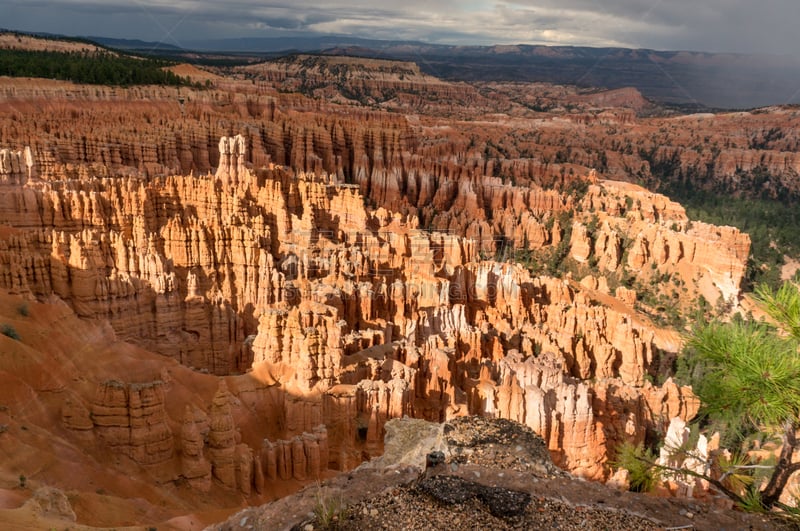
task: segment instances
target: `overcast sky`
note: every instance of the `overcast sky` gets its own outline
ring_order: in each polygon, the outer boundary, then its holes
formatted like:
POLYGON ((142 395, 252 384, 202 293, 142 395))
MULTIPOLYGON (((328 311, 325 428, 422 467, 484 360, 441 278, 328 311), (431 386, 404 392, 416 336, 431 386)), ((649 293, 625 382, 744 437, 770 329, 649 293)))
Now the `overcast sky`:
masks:
POLYGON ((207 38, 270 37, 315 33, 340 34, 379 39, 405 39, 447 44, 499 44, 516 43, 640 47, 660 49, 727 52, 800 54, 800 0, 462 0, 382 0, 320 1, 190 0, 0 0, 0 27, 17 30, 141 39, 179 45, 183 42, 207 38))

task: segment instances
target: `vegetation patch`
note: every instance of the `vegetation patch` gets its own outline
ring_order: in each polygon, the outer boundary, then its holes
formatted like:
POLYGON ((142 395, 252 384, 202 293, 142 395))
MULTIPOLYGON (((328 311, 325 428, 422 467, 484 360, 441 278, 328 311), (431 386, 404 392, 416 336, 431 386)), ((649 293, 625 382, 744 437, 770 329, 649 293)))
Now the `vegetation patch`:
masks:
POLYGON ((629 471, 632 488, 644 490, 658 474, 665 472, 707 480, 713 490, 730 497, 741 509, 758 512, 779 508, 790 514, 796 514, 795 508, 782 502, 781 496, 790 484, 789 479, 800 467, 794 455, 800 444, 797 434, 800 424, 800 287, 787 281, 776 291, 762 284, 755 292, 762 309, 779 325, 777 329, 768 324, 740 319, 729 322, 714 321, 697 326, 688 340, 684 354, 679 360, 676 378, 680 384, 690 384, 701 403, 701 411, 694 428, 707 434, 721 433, 721 445, 731 451, 710 453, 707 457, 692 451, 693 441, 678 448, 667 448, 675 462, 684 463, 690 458, 703 464, 703 473, 683 465, 670 466, 656 461, 655 455, 630 447, 621 447, 617 463, 629 471))
POLYGON ((689 218, 712 224, 733 226, 750 235, 752 244, 744 286, 745 290, 751 290, 756 284, 764 283, 776 289, 781 283, 781 269, 784 263, 784 254, 794 258, 800 256, 800 213, 798 209, 800 199, 787 194, 778 199, 762 194, 745 194, 735 195, 730 191, 716 190, 712 191, 704 190, 694 186, 690 181, 671 183, 667 188, 659 191, 684 206, 689 218))
POLYGON ((19 341, 20 337, 17 331, 12 325, 8 324, 3 324, 0 328, 0 333, 12 339, 19 341))
POLYGON ((64 53, 48 51, 8 50, 0 50, 0 76, 46 78, 70 81, 77 83, 123 86, 153 84, 157 85, 188 86, 201 87, 187 79, 163 68, 174 63, 150 58, 139 58, 107 52, 94 53, 86 52, 74 52, 64 53))

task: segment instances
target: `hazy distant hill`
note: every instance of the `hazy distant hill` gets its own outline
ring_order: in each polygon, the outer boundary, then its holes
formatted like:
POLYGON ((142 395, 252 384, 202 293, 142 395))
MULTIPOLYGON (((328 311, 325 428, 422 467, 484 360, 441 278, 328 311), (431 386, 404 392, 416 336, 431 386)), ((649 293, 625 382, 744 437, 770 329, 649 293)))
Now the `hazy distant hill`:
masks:
POLYGON ((401 44, 372 49, 367 47, 334 49, 327 52, 363 55, 372 54, 417 62, 425 72, 446 79, 471 81, 482 80, 540 81, 610 88, 635 87, 648 97, 662 102, 728 108, 748 108, 777 104, 800 103, 800 61, 794 57, 765 56, 623 49, 619 48, 559 47, 523 45, 467 47, 401 44))
POLYGON ((228 52, 258 52, 295 51, 318 51, 338 47, 362 47, 372 50, 379 50, 386 47, 401 46, 427 46, 423 43, 407 41, 389 41, 343 36, 324 36, 318 37, 311 36, 307 37, 287 37, 243 38, 206 40, 185 41, 186 47, 199 51, 228 52))
POLYGON ((424 73, 450 80, 477 81, 537 81, 609 88, 634 87, 647 97, 660 102, 698 107, 725 108, 750 108, 779 104, 800 103, 800 58, 789 56, 765 56, 678 51, 659 51, 639 49, 540 46, 534 45, 453 46, 401 41, 386 41, 345 36, 301 36, 295 37, 244 38, 184 41, 184 50, 169 44, 133 40, 91 37, 95 41, 114 48, 172 54, 187 50, 272 56, 281 51, 322 51, 326 53, 395 59, 417 62, 424 73))
POLYGON ((343 36, 320 37, 250 38, 187 42, 187 46, 197 50, 230 52, 323 51, 330 53, 400 59, 418 63, 424 72, 445 79, 471 81, 503 80, 538 81, 610 88, 635 87, 648 97, 666 103, 725 108, 749 108, 777 104, 800 103, 800 59, 790 56, 764 56, 677 51, 659 51, 640 49, 538 46, 534 45, 499 46, 452 46, 407 42, 374 40, 343 36))
POLYGON ((144 41, 136 39, 123 39, 104 37, 97 37, 91 36, 86 38, 90 40, 106 46, 123 50, 139 50, 162 51, 170 52, 183 51, 180 47, 161 42, 156 42, 144 41))

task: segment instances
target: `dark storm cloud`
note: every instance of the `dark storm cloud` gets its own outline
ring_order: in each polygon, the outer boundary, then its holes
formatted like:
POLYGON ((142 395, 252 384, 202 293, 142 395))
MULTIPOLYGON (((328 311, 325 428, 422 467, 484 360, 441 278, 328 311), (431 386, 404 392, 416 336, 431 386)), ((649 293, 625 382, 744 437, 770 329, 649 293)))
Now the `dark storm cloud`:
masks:
POLYGON ((605 0, 601 2, 589 0, 510 0, 500 3, 513 13, 558 13, 561 31, 573 33, 579 31, 594 39, 625 42, 632 46, 674 49, 696 49, 714 51, 793 53, 800 50, 800 41, 796 34, 796 21, 800 19, 800 3, 795 0, 763 0, 759 2, 740 0, 605 0))
POLYGON ((22 3, 0 0, 0 26, 29 31, 43 31, 73 35, 98 35, 155 40, 179 44, 181 40, 196 40, 204 38, 269 36, 305 32, 354 35, 362 37, 420 40, 460 44, 533 43, 644 47, 667 49, 784 53, 791 54, 800 51, 795 25, 800 18, 800 3, 795 0, 764 0, 757 2, 738 0, 504 0, 432 1, 428 0, 382 1, 357 0, 325 2, 302 0, 287 2, 171 0, 98 1, 88 0, 33 0, 22 3))

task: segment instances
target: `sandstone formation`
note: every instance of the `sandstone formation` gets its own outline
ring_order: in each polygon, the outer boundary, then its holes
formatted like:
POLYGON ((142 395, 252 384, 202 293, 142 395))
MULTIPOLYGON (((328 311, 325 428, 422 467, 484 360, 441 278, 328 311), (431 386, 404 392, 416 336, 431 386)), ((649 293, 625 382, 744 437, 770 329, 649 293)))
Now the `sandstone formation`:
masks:
MULTIPOLYGON (((717 471, 711 471, 709 465, 713 453, 719 452, 719 433, 715 434, 710 440, 703 434, 699 435, 694 447, 689 446, 690 430, 685 421, 677 417, 671 419, 657 463, 667 467, 687 470, 706 475, 719 475, 717 471)), ((684 497, 703 496, 707 493, 709 486, 708 482, 699 478, 687 474, 671 473, 667 472, 664 479, 677 491, 678 495, 684 497)))
POLYGON ((181 475, 189 480, 196 486, 202 490, 208 490, 211 473, 211 465, 204 456, 204 437, 198 427, 197 417, 192 407, 187 405, 185 411, 181 435, 181 475))
POLYGON ((595 169, 604 177, 659 185, 656 178, 693 184, 696 188, 751 192, 773 197, 798 192, 797 116, 791 109, 637 119, 633 110, 619 107, 620 102, 640 111, 645 105, 627 90, 578 94, 574 88, 539 84, 486 83, 475 86, 453 84, 420 74, 415 64, 388 61, 300 56, 294 59, 244 67, 236 73, 249 79, 239 82, 227 77, 214 83, 219 89, 205 91, 151 87, 119 88, 79 86, 47 80, 38 80, 35 87, 9 78, 0 84, 0 115, 5 118, 0 129, 0 145, 30 145, 43 175, 56 180, 67 175, 122 173, 157 174, 204 172, 218 168, 219 138, 247 132, 249 145, 245 158, 257 168, 271 161, 305 171, 328 172, 357 183, 357 175, 393 183, 401 181, 431 181, 434 190, 444 180, 490 176, 547 184, 595 169), (350 104, 361 101, 398 112, 387 114, 350 104), (341 107, 324 101, 340 91, 341 107), (312 101, 287 91, 300 91, 316 96, 312 101), (467 118, 455 128, 449 126, 453 118, 467 118))
POLYGON ((107 445, 120 451, 142 465, 162 465, 173 457, 174 451, 172 433, 167 421, 164 403, 163 383, 125 384, 118 381, 107 381, 98 386, 91 412, 91 419, 98 437, 107 445))
POLYGON ((62 407, 62 423, 65 428, 75 431, 88 431, 94 429, 94 423, 90 411, 76 398, 67 398, 62 407))
POLYGON ((240 135, 233 137, 221 137, 219 145, 219 162, 216 173, 216 177, 222 180, 225 185, 230 183, 237 184, 240 177, 243 179, 247 176, 247 171, 245 165, 247 146, 245 138, 240 135))
MULTIPOLYGON (((264 169, 255 173, 230 161, 215 176, 175 176, 145 180, 133 178, 33 183, 5 194, 0 210, 6 222, 28 230, 9 238, 0 256, 7 267, 1 277, 6 288, 43 297, 53 293, 70 302, 78 315, 109 320, 118 335, 198 369, 220 374, 249 369, 268 374, 292 396, 285 404, 286 433, 295 438, 276 441, 275 474, 282 479, 315 477, 329 465, 343 470, 380 451, 383 423, 410 414, 435 421, 475 413, 524 421, 548 439, 557 463, 588 477, 605 477, 605 461, 621 440, 642 440, 647 429, 663 418, 694 415, 689 392, 672 386, 666 394, 645 384, 645 376, 655 374, 678 345, 630 313, 604 304, 581 286, 550 277, 535 277, 518 265, 479 261, 480 239, 414 229, 418 218, 364 210, 358 189, 323 176, 264 169), (328 426, 328 461, 322 461, 314 437, 297 437, 321 424, 328 426)), ((591 217, 573 222, 570 251, 579 263, 598 256, 606 271, 624 267, 619 241, 638 231, 627 260, 628 269, 670 274, 715 286, 726 296, 737 291, 749 242, 734 231, 692 226, 679 206, 643 190, 610 183, 591 185, 581 208, 591 217), (710 257, 711 238, 741 241, 710 257), (625 210, 629 197, 637 206, 625 210)), ((210 409, 209 455, 213 476, 227 487, 248 490, 253 480, 251 451, 238 448, 225 390, 221 388, 210 409)), ((523 210, 541 228, 574 200, 551 192, 504 187, 496 216, 523 210)), ((119 419, 141 399, 127 385, 107 384, 94 402, 97 433, 113 447, 115 430, 130 427, 119 419)), ((175 446, 162 430, 131 446, 162 444, 164 448, 145 457, 132 448, 128 453, 145 465, 169 459, 175 446)), ((192 477, 203 477, 204 466, 194 433, 186 432, 184 466, 192 477)), ((539 241, 544 248, 561 238, 555 222, 539 241)), ((243 138, 220 142, 234 155, 243 153, 243 138)), ((270 478, 271 456, 261 454, 264 471, 270 478)))
POLYGON ((236 474, 236 430, 230 407, 231 396, 223 380, 213 400, 209 420, 210 428, 208 438, 212 475, 226 487, 233 488, 237 487, 236 474))
POLYGON ((327 469, 329 459, 327 441, 327 430, 324 425, 320 425, 311 433, 304 433, 289 440, 279 440, 274 442, 264 439, 259 460, 262 467, 260 472, 269 480, 293 478, 302 481, 308 479, 319 479, 327 469))
POLYGON ((13 151, 9 149, 0 149, 0 184, 24 184, 32 177, 33 157, 30 147, 26 146, 24 151, 13 151))
POLYGON ((43 487, 36 490, 32 498, 26 504, 35 514, 43 518, 52 518, 74 523, 77 517, 66 494, 58 489, 53 487, 43 487))
POLYGON ((262 86, 277 88, 281 92, 295 92, 337 103, 356 103, 364 105, 380 105, 394 110, 420 108, 445 112, 450 116, 458 116, 468 113, 468 109, 481 108, 490 109, 493 103, 471 85, 446 82, 422 73, 418 65, 412 62, 341 56, 299 55, 237 68, 238 72, 262 86))
MULTIPOLYGON (((690 221, 681 205, 637 185, 606 179, 648 174, 644 158, 656 164, 674 155, 650 150, 661 138, 661 126, 676 134, 682 126, 667 119, 649 119, 646 140, 625 132, 642 149, 607 144, 617 138, 605 130, 638 121, 631 109, 592 111, 604 98, 576 98, 576 113, 547 115, 510 98, 503 86, 467 90, 379 62, 375 78, 342 65, 347 88, 359 87, 375 108, 354 105, 355 96, 328 102, 278 90, 298 71, 296 65, 249 68, 215 81, 214 90, 88 87, 45 81, 34 87, 0 79, 0 146, 0 179, 0 289, 54 309, 42 326, 72 327, 80 337, 52 347, 65 375, 6 370, 23 397, 56 390, 66 398, 35 417, 59 419, 70 446, 97 449, 104 465, 151 474, 160 484, 205 491, 231 505, 278 495, 382 453, 387 421, 407 416, 439 422, 469 415, 510 419, 527 425, 543 438, 555 463, 585 478, 606 479, 617 447, 624 442, 642 443, 651 431, 666 431, 669 418, 691 419, 699 407, 690 390, 668 379, 681 337, 663 318, 668 308, 691 308, 700 297, 736 305, 751 241, 735 229, 690 221), (445 103, 425 95, 459 94, 476 105, 455 112, 445 103)), ((2 336, 12 368, 27 360, 46 362, 28 351, 45 346, 8 307, 22 340, 2 336)), ((315 64, 309 92, 324 94, 332 62, 315 64)), ((789 154, 764 157, 769 166, 793 167, 789 154)), ((722 137, 736 137, 734 117, 722 117, 722 137)), ((756 114, 739 117, 749 125, 762 123, 756 114)), ((713 126, 697 120, 691 126, 707 132, 713 126)))

